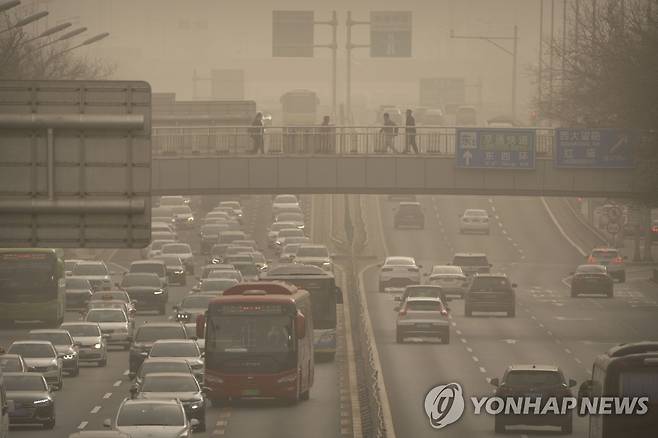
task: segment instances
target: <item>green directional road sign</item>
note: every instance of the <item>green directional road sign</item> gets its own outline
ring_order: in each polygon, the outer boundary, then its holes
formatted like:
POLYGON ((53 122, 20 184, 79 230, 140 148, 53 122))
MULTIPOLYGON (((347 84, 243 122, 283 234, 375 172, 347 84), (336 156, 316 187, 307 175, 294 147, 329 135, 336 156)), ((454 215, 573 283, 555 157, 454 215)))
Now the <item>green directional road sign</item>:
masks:
POLYGON ((411 11, 371 11, 370 16, 370 49, 371 57, 412 57, 412 15, 411 11))
POLYGON ((314 11, 286 11, 276 10, 272 12, 272 57, 314 57, 314 11))

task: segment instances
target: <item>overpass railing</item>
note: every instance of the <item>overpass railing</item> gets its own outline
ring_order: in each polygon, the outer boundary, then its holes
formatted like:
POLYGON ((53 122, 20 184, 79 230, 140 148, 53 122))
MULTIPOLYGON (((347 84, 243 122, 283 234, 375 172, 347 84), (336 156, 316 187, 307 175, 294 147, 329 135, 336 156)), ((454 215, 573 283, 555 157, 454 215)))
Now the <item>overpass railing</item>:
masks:
MULTIPOLYGON (((435 126, 417 126, 415 135, 409 134, 403 126, 395 128, 378 126, 266 126, 262 134, 250 126, 175 126, 170 127, 152 127, 153 155, 169 156, 194 155, 246 155, 253 154, 256 146, 262 139, 264 153, 270 155, 388 155, 405 153, 409 141, 415 140, 420 154, 454 156, 456 131, 457 127, 435 126)), ((554 133, 550 128, 536 128, 536 156, 541 157, 552 157, 554 133)), ((410 146, 408 152, 415 153, 410 146)))

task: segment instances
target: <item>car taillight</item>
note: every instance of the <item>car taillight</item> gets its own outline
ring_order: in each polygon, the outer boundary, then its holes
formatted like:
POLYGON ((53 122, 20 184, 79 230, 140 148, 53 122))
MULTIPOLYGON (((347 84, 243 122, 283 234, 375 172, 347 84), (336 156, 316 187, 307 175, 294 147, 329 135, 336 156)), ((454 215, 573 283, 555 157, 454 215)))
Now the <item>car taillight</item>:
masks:
POLYGON ((448 314, 447 310, 446 309, 442 309, 441 312, 441 313, 443 316, 447 316, 448 314))
POLYGON ((406 308, 402 308, 399 312, 399 315, 402 316, 406 316, 407 312, 406 308))
POLYGON ((611 263, 615 264, 619 264, 623 263, 623 258, 621 257, 617 257, 611 261, 613 262, 611 263))
POLYGON ((589 256, 587 261, 588 261, 589 264, 594 264, 596 263, 596 259, 592 256, 589 256))
POLYGON ((652 228, 652 232, 654 233, 658 233, 658 225, 654 225, 652 228))

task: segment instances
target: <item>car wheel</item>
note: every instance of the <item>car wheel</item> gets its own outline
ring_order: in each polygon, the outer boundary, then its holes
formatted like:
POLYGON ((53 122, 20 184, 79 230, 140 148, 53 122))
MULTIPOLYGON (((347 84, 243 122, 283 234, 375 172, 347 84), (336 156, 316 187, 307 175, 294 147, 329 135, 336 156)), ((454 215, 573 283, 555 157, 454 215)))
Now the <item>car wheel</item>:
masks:
POLYGON ((71 377, 75 377, 79 375, 80 369, 79 371, 79 366, 75 366, 77 367, 73 370, 69 372, 69 376, 71 377))
POLYGON ((507 316, 510 317, 515 317, 515 308, 513 308, 507 312, 507 316))
POLYGON ((104 359, 98 362, 98 367, 105 367, 107 364, 107 358, 104 359))
POLYGON ((449 344, 450 342, 450 333, 451 332, 447 331, 446 332, 445 331, 441 337, 441 340, 442 344, 449 344))
POLYGON ((404 336, 400 333, 396 331, 396 342, 400 344, 403 343, 404 343, 404 336))
POLYGON ((627 273, 623 272, 619 275, 619 281, 620 283, 624 283, 626 280, 626 274, 627 273))
POLYGON ((571 297, 573 298, 578 297, 578 292, 576 290, 572 289, 571 290, 571 297))
POLYGON ((49 430, 53 429, 56 423, 56 421, 54 417, 50 419, 43 423, 43 428, 49 430))
POLYGON ((56 389, 56 391, 59 391, 63 389, 63 379, 60 373, 58 384, 57 382, 56 389))
POLYGON ((611 290, 608 290, 607 294, 606 294, 608 298, 613 298, 614 293, 614 289, 609 289, 611 290))
POLYGON ((166 312, 166 305, 163 305, 159 308, 158 313, 160 315, 164 315, 166 312))
POLYGON ((472 311, 470 307, 471 306, 465 306, 465 316, 470 317, 472 316, 472 311))
POLYGON ((384 284, 380 282, 379 285, 379 292, 381 293, 385 292, 385 288, 384 284))
POLYGON ((572 434, 573 429, 572 420, 570 417, 569 420, 563 425, 561 425, 561 433, 566 435, 567 434, 572 434))
POLYGON ((205 432, 206 430, 206 426, 205 415, 203 419, 200 419, 200 422, 196 429, 196 432, 205 432))
POLYGON ((309 400, 310 396, 310 389, 305 390, 307 391, 302 392, 300 396, 300 400, 306 401, 309 400))
POLYGON ((502 421, 498 416, 496 416, 494 422, 495 420, 495 425, 494 430, 495 428, 495 433, 505 433, 506 431, 505 425, 502 421))

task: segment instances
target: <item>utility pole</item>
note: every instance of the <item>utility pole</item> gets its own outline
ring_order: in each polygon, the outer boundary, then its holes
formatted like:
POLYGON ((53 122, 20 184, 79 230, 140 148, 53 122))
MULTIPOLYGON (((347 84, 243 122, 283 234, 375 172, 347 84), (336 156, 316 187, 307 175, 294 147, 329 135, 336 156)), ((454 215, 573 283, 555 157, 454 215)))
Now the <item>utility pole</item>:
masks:
POLYGON ((329 48, 332 52, 332 77, 331 81, 332 105, 332 111, 334 119, 337 115, 337 43, 337 26, 338 24, 336 11, 332 11, 332 18, 328 21, 314 21, 313 25, 328 25, 332 27, 332 40, 330 44, 325 44, 313 45, 313 47, 324 48, 329 48))
POLYGON ((367 44, 352 44, 352 26, 359 25, 369 25, 370 21, 360 21, 352 20, 351 15, 351 11, 347 11, 346 30, 346 52, 347 50, 346 59, 346 116, 348 123, 352 122, 351 92, 351 54, 353 49, 358 48, 366 48, 371 46, 367 44))
POLYGON ((544 20, 543 16, 544 6, 544 0, 540 0, 539 27, 539 33, 538 58, 539 56, 538 63, 537 96, 538 101, 541 105, 543 98, 542 92, 543 68, 543 24, 544 20))
POLYGON ((470 36, 464 35, 455 35, 453 30, 451 28, 450 37, 456 39, 474 39, 486 41, 508 54, 512 56, 512 87, 511 94, 512 98, 511 107, 511 114, 512 118, 516 119, 516 105, 517 83, 517 68, 518 36, 518 27, 515 25, 513 29, 513 36, 486 36, 474 35, 470 36), (513 47, 511 51, 507 48, 497 42, 499 40, 513 40, 513 47))

